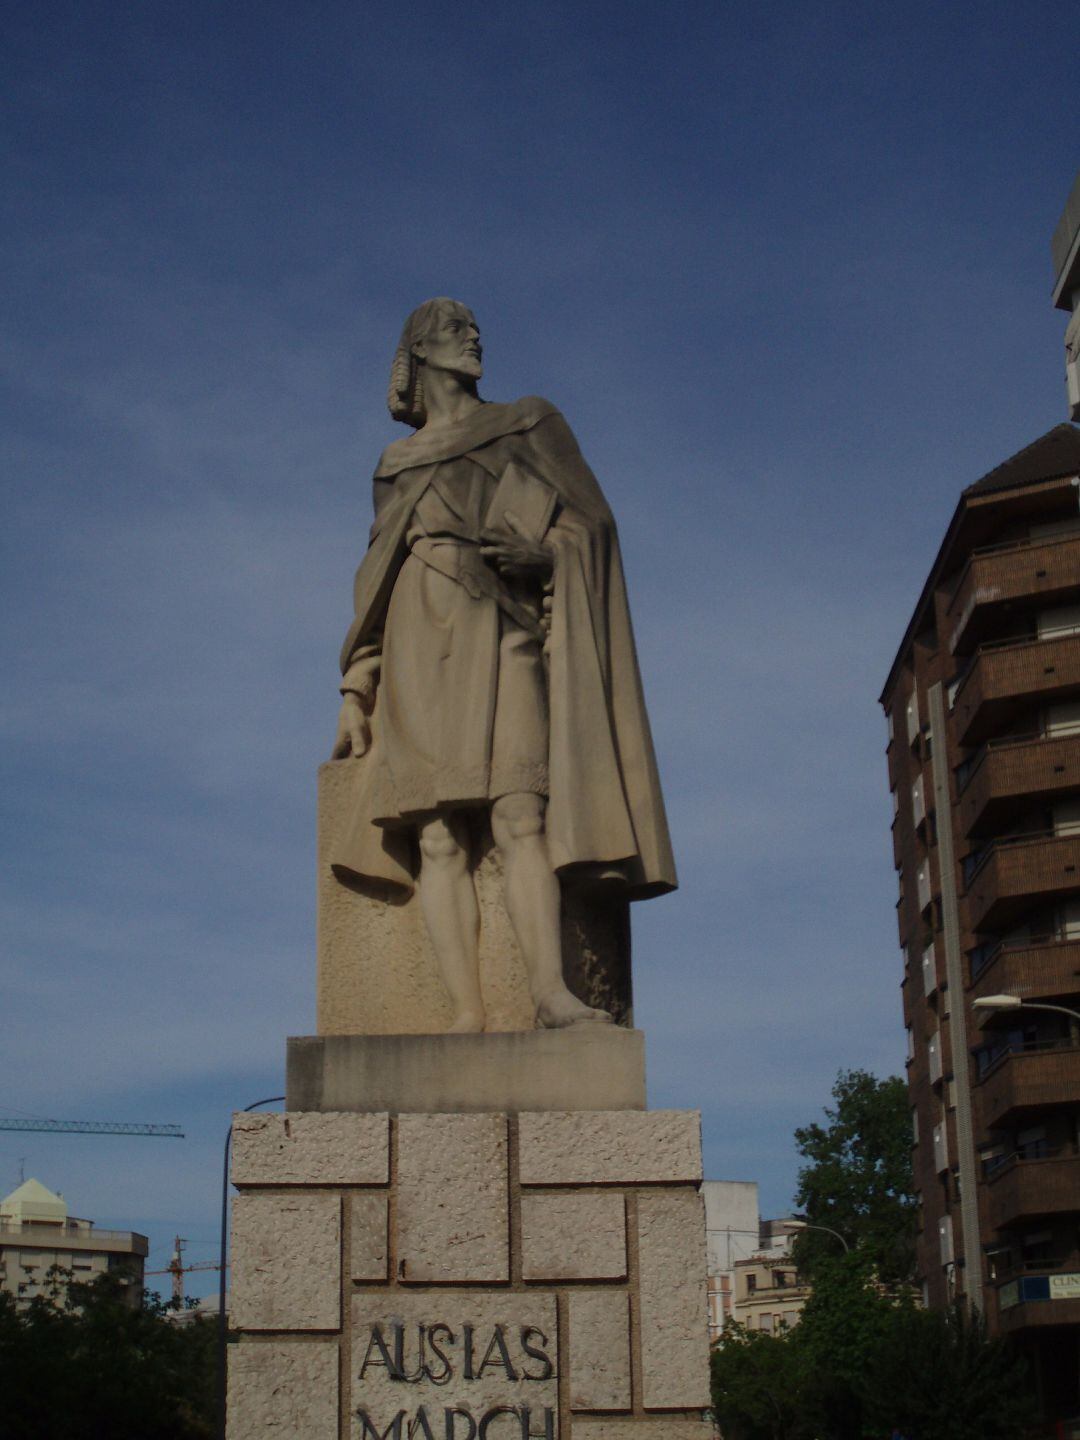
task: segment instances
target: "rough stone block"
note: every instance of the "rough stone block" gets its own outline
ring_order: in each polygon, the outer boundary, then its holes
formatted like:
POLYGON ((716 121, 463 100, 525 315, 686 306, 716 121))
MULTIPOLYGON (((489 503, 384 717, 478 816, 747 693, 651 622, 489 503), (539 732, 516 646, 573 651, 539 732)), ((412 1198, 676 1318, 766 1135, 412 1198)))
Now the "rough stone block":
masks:
POLYGON ((539 1192, 523 1195, 521 1201, 521 1224, 524 1280, 556 1280, 623 1279, 626 1275, 625 1200, 620 1192, 598 1190, 566 1193, 539 1192))
POLYGON ((683 1189, 645 1192, 638 1195, 638 1228, 643 1402, 646 1409, 686 1409, 709 1405, 708 1333, 703 1317, 706 1313, 706 1244, 703 1200, 695 1190, 683 1189))
POLYGON ((287 1052, 286 1103, 290 1111, 388 1111, 392 1113, 452 1113, 645 1109, 644 1037, 642 1032, 605 1025, 582 1025, 559 1030, 534 1030, 474 1035, 348 1035, 289 1037, 287 1052))
POLYGON ((252 1191, 237 1195, 233 1206, 231 1311, 233 1325, 242 1330, 326 1330, 340 1328, 340 1197, 332 1193, 252 1191))
POLYGON ((378 1282, 387 1280, 388 1254, 388 1198, 385 1192, 367 1191, 353 1194, 349 1199, 351 1234, 350 1257, 351 1277, 358 1281, 378 1282))
POLYGON ((403 1115, 398 1122, 397 1247, 400 1279, 405 1283, 436 1282, 506 1282, 509 1276, 508 1145, 506 1115, 495 1114, 474 1115, 403 1115))
POLYGON ((269 1436, 282 1440, 338 1440, 338 1344, 331 1342, 279 1342, 271 1344, 254 1343, 230 1345, 228 1360, 228 1440, 263 1440, 269 1436))
POLYGON ((629 1295, 624 1289, 609 1288, 596 1290, 571 1290, 568 1299, 568 1340, 571 1408, 575 1410, 629 1410, 631 1406, 630 1343, 629 1330, 629 1295))
POLYGON ((360 1292, 352 1297, 352 1392, 348 1398, 354 1440, 371 1440, 356 1412, 364 1411, 380 1437, 403 1410, 401 1435, 476 1436, 521 1435, 520 1406, 531 1410, 529 1432, 545 1435, 545 1410, 551 1410, 557 1437, 557 1383, 558 1368, 556 1302, 553 1294, 489 1293, 448 1289, 423 1293, 360 1292), (484 1427, 481 1419, 497 1407, 518 1408, 519 1417, 496 1416, 484 1427), (456 1408, 463 1413, 451 1423, 445 1412, 456 1408), (395 1366, 400 1363, 405 1378, 394 1379, 395 1366), (417 1418, 422 1407, 428 1428, 417 1418), (473 1429, 463 1416, 472 1417, 473 1429))
POLYGON ((574 1418, 574 1440, 714 1440, 716 1432, 710 1422, 703 1420, 679 1420, 655 1418, 640 1420, 574 1418))
MULTIPOLYGON (((375 886, 345 885, 330 871, 330 854, 352 805, 354 788, 363 781, 362 760, 328 762, 319 769, 317 933, 317 1029, 321 1035, 443 1033, 451 1021, 451 1009, 415 895, 405 898, 375 886)), ((564 884, 562 941, 567 982, 587 1003, 609 1009, 622 1024, 631 1024, 629 915, 627 900, 594 887, 583 889, 564 884)), ((481 839, 476 885, 481 916, 480 977, 490 1031, 532 1030, 534 1015, 525 969, 503 902, 501 864, 488 836, 481 839)))
POLYGON ((654 1111, 638 1113, 627 1111, 618 1113, 596 1112, 525 1114, 520 1117, 521 1184, 525 1185, 630 1184, 700 1182, 702 1175, 700 1117, 697 1111, 654 1111))
POLYGON ((389 1178, 389 1119, 387 1114, 319 1113, 242 1113, 234 1115, 231 1174, 234 1185, 319 1185, 352 1184, 385 1185, 389 1178))

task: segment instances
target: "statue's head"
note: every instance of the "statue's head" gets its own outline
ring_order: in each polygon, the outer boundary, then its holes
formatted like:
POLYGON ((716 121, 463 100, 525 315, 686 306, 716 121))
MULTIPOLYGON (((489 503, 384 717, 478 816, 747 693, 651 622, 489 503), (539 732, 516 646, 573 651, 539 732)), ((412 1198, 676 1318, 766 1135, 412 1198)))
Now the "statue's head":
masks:
POLYGON ((475 386, 482 376, 482 352, 477 324, 471 311, 462 303, 445 296, 423 302, 407 318, 393 361, 388 397, 388 406, 392 417, 415 428, 423 427, 427 417, 424 401, 424 372, 429 369, 449 371, 475 386))

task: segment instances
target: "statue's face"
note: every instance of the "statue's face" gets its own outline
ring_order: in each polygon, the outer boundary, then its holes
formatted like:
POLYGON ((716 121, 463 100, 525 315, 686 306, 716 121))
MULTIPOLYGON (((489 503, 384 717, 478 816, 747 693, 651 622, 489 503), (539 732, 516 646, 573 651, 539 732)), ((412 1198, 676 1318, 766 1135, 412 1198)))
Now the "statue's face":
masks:
POLYGON ((482 377, 482 347, 479 340, 479 330, 472 312, 462 305, 454 302, 440 307, 430 328, 424 338, 413 345, 413 353, 430 368, 449 371, 475 381, 482 377))

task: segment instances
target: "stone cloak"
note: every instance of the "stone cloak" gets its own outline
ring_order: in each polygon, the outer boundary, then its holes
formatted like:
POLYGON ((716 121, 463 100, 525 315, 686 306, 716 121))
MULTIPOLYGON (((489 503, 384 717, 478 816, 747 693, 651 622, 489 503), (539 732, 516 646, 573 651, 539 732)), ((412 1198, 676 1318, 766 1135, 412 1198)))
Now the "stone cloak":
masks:
MULTIPOLYGON (((467 455, 498 479, 511 461, 554 487, 562 507, 546 538, 556 553, 551 637, 549 642, 550 788, 546 825, 552 867, 564 876, 593 867, 619 866, 627 878, 630 899, 648 898, 676 888, 675 868, 634 643, 615 524, 599 486, 562 415, 545 400, 529 396, 512 404, 486 404, 463 420, 427 435, 423 430, 386 448, 374 477, 376 515, 368 551, 357 572, 354 588, 355 615, 340 656, 343 674, 357 654, 378 645, 394 581, 407 553, 406 536, 412 512, 442 461, 467 455)), ((372 720, 374 742, 365 756, 347 762, 357 772, 351 817, 332 854, 331 865, 340 878, 370 880, 411 891, 416 873, 416 847, 410 832, 372 823, 380 762, 378 701, 372 720)))

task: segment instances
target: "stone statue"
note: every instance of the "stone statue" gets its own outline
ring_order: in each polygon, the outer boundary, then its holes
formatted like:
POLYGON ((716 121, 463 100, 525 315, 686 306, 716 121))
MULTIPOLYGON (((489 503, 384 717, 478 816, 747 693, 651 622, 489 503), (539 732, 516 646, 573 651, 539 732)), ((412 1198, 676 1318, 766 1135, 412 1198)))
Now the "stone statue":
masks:
POLYGON ((675 870, 636 658, 614 521, 564 418, 537 396, 502 405, 479 398, 482 352, 476 320, 464 304, 443 298, 428 301, 409 315, 394 359, 389 392, 390 414, 416 432, 385 449, 374 476, 375 517, 369 548, 354 581, 355 616, 341 653, 343 703, 332 756, 363 766, 353 811, 330 859, 337 876, 419 891, 420 906, 453 1008, 452 1032, 480 1032, 486 1027, 477 960, 479 917, 470 860, 476 819, 487 817, 505 869, 505 904, 525 962, 538 1026, 559 1027, 612 1018, 574 997, 564 981, 560 944, 560 877, 623 887, 631 900, 658 895, 676 887, 675 870))

